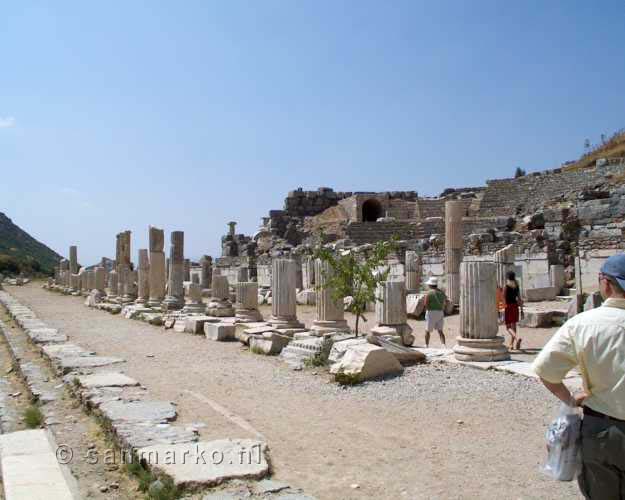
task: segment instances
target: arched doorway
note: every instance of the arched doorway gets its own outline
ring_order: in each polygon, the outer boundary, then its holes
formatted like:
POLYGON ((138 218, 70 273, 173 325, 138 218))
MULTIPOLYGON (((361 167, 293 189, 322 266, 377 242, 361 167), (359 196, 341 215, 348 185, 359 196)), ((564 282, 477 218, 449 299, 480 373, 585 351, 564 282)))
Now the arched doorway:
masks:
POLYGON ((364 202, 362 206, 362 222, 375 222, 379 218, 383 217, 383 212, 382 207, 379 201, 375 199, 369 199, 364 202))

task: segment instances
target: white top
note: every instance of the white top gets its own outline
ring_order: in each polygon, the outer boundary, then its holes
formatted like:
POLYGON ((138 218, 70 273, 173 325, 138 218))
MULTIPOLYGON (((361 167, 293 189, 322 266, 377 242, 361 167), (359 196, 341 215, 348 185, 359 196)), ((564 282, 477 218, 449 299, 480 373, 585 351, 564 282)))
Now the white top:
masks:
POLYGON ((600 307, 578 314, 566 322, 554 335, 539 354, 532 365, 535 373, 548 382, 559 383, 573 367, 578 366, 584 383, 584 389, 589 395, 584 404, 594 410, 619 419, 625 419, 625 299, 610 298, 600 307))

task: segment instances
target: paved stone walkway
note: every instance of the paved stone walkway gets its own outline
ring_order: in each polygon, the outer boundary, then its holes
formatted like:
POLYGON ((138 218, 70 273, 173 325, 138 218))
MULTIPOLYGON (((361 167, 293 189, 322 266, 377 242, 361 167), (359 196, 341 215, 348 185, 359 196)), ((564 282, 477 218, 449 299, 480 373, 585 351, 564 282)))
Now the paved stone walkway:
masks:
POLYGON ((368 383, 358 388, 338 388, 319 369, 294 372, 277 359, 255 355, 241 349, 238 343, 214 343, 201 336, 175 332, 84 307, 82 298, 60 296, 31 285, 10 290, 19 300, 28 305, 51 326, 68 335, 70 341, 102 355, 126 359, 124 374, 142 383, 159 400, 176 401, 179 425, 207 422, 199 431, 202 440, 232 437, 255 439, 254 430, 263 434, 270 450, 275 480, 297 486, 321 499, 392 498, 577 498, 575 485, 552 482, 541 476, 537 470, 544 457, 544 430, 557 406, 536 384, 518 376, 497 375, 497 381, 487 372, 462 367, 446 368, 411 367, 397 380, 368 383), (236 422, 238 418, 250 425, 247 430, 236 422), (447 383, 452 376, 459 386, 447 383), (216 411, 214 402, 226 412, 216 411))

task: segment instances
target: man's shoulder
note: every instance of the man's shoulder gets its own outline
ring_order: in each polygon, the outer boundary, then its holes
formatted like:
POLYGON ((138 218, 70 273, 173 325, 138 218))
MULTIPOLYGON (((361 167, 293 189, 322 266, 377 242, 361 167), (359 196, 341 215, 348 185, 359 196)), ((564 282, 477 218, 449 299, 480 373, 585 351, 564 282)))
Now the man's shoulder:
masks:
POLYGON ((616 322, 620 323, 625 317, 625 309, 601 306, 590 310, 579 313, 568 320, 564 325, 574 326, 578 326, 590 324, 596 324, 599 322, 616 322))

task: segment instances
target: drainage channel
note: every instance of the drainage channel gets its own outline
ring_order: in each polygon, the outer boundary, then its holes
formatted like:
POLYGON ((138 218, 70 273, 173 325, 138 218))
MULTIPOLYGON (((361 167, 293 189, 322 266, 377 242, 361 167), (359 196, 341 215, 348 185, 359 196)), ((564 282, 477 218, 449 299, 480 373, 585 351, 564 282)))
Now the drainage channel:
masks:
POLYGON ((68 394, 62 381, 40 355, 36 347, 29 341, 27 336, 9 316, 4 308, 0 305, 0 326, 4 334, 0 343, 0 369, 2 373, 0 380, 0 423, 2 434, 39 426, 36 420, 41 419, 41 426, 47 427, 53 434, 58 447, 56 451, 59 462, 66 464, 76 479, 81 497, 97 499, 118 499, 141 498, 145 496, 138 490, 138 484, 125 473, 123 460, 96 419, 84 413, 79 403, 68 394))

